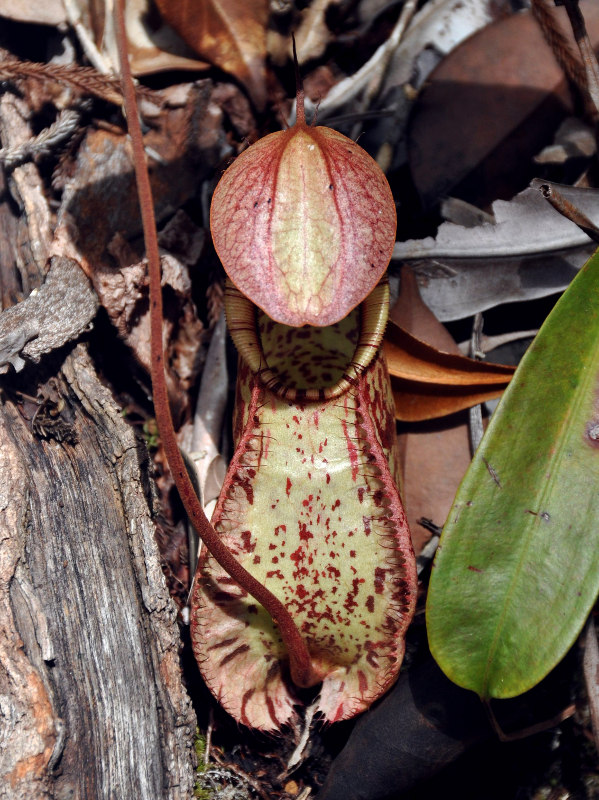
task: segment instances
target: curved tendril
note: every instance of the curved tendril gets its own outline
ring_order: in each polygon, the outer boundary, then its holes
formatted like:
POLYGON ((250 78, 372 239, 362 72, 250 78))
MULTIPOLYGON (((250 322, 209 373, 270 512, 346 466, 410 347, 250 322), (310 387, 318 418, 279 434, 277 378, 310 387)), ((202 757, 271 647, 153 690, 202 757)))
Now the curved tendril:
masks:
POLYGON ((134 166, 147 255, 150 286, 151 366, 152 388, 156 420, 168 464, 187 514, 209 551, 222 568, 246 591, 266 609, 278 625, 281 636, 289 653, 291 678, 298 687, 306 688, 317 684, 323 679, 314 669, 306 644, 286 607, 262 584, 258 581, 237 561, 224 544, 206 517, 189 477, 176 440, 166 385, 162 332, 163 328, 160 260, 152 197, 134 91, 127 55, 123 0, 115 0, 115 24, 125 108, 134 157, 134 166))

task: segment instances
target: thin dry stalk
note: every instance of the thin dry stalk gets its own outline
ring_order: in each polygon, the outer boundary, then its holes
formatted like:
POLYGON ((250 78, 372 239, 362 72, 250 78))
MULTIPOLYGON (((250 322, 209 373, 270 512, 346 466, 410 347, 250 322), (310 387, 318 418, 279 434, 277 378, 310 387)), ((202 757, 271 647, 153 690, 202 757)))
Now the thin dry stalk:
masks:
MULTIPOLYGON (((474 454, 479 446, 484 434, 484 429, 482 415, 482 405, 478 404, 469 409, 469 428, 471 452, 474 454)), ((470 357, 476 359, 480 360, 484 359, 481 344, 483 325, 483 316, 480 312, 475 315, 470 344, 470 357)))
POLYGON ((573 51, 556 18, 545 0, 531 0, 531 10, 533 15, 540 27, 544 37, 551 48, 558 63, 571 83, 575 86, 582 95, 586 95, 586 78, 585 69, 576 55, 573 51))
POLYGON ((161 283, 161 269, 153 201, 137 108, 134 87, 127 55, 126 35, 123 0, 115 0, 115 28, 122 80, 122 89, 134 159, 134 166, 148 265, 150 293, 151 365, 152 390, 156 419, 168 464, 187 515, 209 551, 220 566, 246 591, 263 606, 275 621, 288 652, 291 677, 296 686, 306 688, 317 684, 322 679, 315 671, 307 646, 286 606, 237 561, 207 519, 189 475, 176 438, 165 377, 163 342, 163 319, 161 283))
POLYGON ((594 119, 599 118, 599 65, 587 32, 583 15, 578 4, 578 0, 563 0, 566 8, 574 36, 578 46, 585 72, 587 94, 594 107, 594 119))
POLYGON ((591 615, 587 623, 584 639, 583 671, 588 700, 594 739, 597 750, 599 753, 599 648, 597 640, 597 635, 593 619, 591 615))
POLYGON ((119 80, 113 77, 104 76, 92 67, 83 67, 75 65, 63 65, 40 63, 10 58, 0 61, 0 79, 7 80, 16 80, 26 77, 38 80, 50 80, 64 84, 77 91, 84 94, 89 94, 121 106, 122 96, 119 80))
POLYGON ((540 192, 557 211, 575 224, 594 241, 599 243, 599 228, 578 208, 563 196, 555 186, 548 183, 545 183, 539 186, 540 192))

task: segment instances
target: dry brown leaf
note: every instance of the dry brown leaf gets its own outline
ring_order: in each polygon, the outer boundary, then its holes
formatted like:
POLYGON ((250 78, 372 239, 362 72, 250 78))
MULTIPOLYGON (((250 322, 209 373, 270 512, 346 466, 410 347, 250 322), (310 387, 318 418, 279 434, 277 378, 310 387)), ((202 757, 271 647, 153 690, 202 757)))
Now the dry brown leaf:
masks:
POLYGON ((437 419, 460 411, 490 400, 496 399, 500 397, 507 384, 507 380, 502 387, 486 388, 482 386, 460 387, 446 387, 432 386, 410 381, 392 380, 392 385, 396 408, 396 419, 407 422, 414 422, 437 419))
POLYGON ((474 385, 497 385, 505 387, 514 371, 514 367, 498 364, 481 362, 467 357, 442 351, 430 345, 406 331, 394 321, 390 321, 385 337, 385 353, 391 375, 404 379, 441 386, 468 387, 474 385))
MULTIPOLYGON (((417 521, 424 517, 441 527, 447 516, 460 481, 470 463, 468 421, 466 412, 460 412, 435 421, 403 424, 398 438, 401 468, 403 477, 401 491, 416 553, 420 552, 431 534, 417 521)), ((457 346, 446 329, 422 301, 415 276, 411 269, 404 267, 401 274, 401 283, 399 296, 391 311, 391 318, 413 334, 446 352, 459 353, 457 346)))
MULTIPOLYGON (((130 152, 126 137, 119 132, 92 128, 86 134, 71 168, 73 176, 67 176, 58 217, 57 235, 64 251, 80 262, 89 276, 103 268, 110 268, 113 262, 106 252, 107 245, 118 231, 131 240, 140 234, 141 225, 130 152)), ((220 110, 212 99, 213 86, 209 80, 187 85, 183 94, 176 86, 165 90, 166 106, 154 120, 154 125, 144 137, 144 143, 152 155, 150 166, 156 216, 159 224, 194 196, 202 182, 210 175, 222 157, 222 119, 220 110)))
POLYGON ((509 381, 514 371, 513 367, 481 362, 458 355, 441 351, 413 336, 391 320, 386 333, 384 348, 389 368, 396 407, 396 418, 405 421, 417 421, 441 417, 499 396, 509 381))
POLYGON ((268 0, 205 0, 200 3, 193 0, 184 0, 174 3, 169 0, 156 0, 156 4, 165 20, 199 56, 242 81, 248 89, 258 110, 264 109, 266 98, 265 63, 266 53, 266 31, 268 20, 268 0))
MULTIPOLYGON (((152 0, 127 0, 125 8, 129 55, 132 69, 135 75, 146 75, 169 70, 184 70, 197 71, 209 69, 209 65, 206 61, 196 58, 193 50, 187 47, 185 42, 172 27, 165 25, 153 6, 152 0)), ((114 58, 114 50, 112 50, 113 64, 118 63, 114 58)))
MULTIPOLYGON (((572 101, 565 77, 531 13, 525 10, 493 23, 468 39, 448 56, 431 75, 427 86, 419 97, 411 123, 409 153, 412 175, 425 206, 434 205, 441 197, 451 194, 483 207, 499 197, 508 198, 525 187, 536 172, 532 157, 549 143, 551 134, 565 117, 572 113, 572 101)), ((599 44, 599 4, 594 0, 581 0, 581 7, 594 45, 599 44)), ((565 8, 551 8, 570 42, 574 44, 565 8)))
MULTIPOLYGON (((156 10, 151 0, 127 0, 125 8, 128 52, 133 74, 138 76, 156 73, 167 70, 186 70, 195 71, 208 69, 210 65, 206 62, 198 60, 193 52, 170 26, 166 25, 156 10)), ((118 57, 113 23, 112 4, 109 0, 63 0, 69 23, 74 27, 87 56, 93 65, 102 72, 118 73, 118 57)))
MULTIPOLYGON (((177 421, 189 414, 189 391, 197 379, 201 358, 203 325, 198 317, 196 308, 191 299, 191 284, 188 267, 169 253, 162 256, 163 283, 171 289, 163 323, 165 341, 169 341, 166 378, 172 410, 177 421)), ((103 270, 94 275, 94 286, 101 303, 122 339, 128 346, 144 369, 150 372, 150 328, 146 263, 123 263, 119 269, 103 270)), ((113 253, 120 253, 128 261, 131 255, 125 242, 114 242, 113 253)))
MULTIPOLYGON (((466 227, 447 220, 440 225, 435 236, 395 243, 393 259, 411 262, 417 275, 423 299, 439 320, 446 321, 461 319, 504 303, 531 300, 563 291, 595 250, 596 245, 581 229, 550 206, 539 190, 547 183, 535 177, 531 186, 508 201, 495 200, 491 207, 493 221, 466 227)), ((595 189, 560 185, 554 185, 565 199, 582 211, 594 224, 599 224, 599 191, 595 189)))

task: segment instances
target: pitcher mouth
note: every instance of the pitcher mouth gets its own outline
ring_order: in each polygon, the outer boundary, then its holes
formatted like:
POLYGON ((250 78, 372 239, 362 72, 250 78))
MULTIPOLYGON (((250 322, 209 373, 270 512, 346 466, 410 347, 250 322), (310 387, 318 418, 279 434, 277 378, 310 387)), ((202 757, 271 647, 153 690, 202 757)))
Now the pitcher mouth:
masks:
POLYGON ((366 299, 341 322, 327 328, 315 328, 308 326, 301 328, 291 328, 274 322, 261 311, 227 279, 225 294, 225 309, 229 330, 240 355, 262 385, 277 396, 290 401, 302 400, 309 401, 327 400, 340 396, 356 384, 360 376, 372 361, 382 343, 387 322, 389 305, 389 282, 384 277, 366 299), (275 367, 276 357, 270 353, 264 344, 265 333, 276 331, 285 331, 299 339, 330 332, 344 324, 350 328, 346 331, 337 332, 338 341, 350 342, 350 351, 339 358, 333 347, 332 353, 341 363, 329 373, 322 373, 318 386, 301 386, 302 380, 284 375, 275 367), (347 338, 354 320, 356 331, 353 341, 347 338))

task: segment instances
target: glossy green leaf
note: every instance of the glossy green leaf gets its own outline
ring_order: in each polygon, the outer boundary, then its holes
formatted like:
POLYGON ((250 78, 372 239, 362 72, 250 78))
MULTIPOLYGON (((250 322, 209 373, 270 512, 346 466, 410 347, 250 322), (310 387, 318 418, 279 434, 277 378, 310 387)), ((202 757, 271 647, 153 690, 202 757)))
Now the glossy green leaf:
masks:
POLYGON ((460 488, 447 521, 433 569, 427 605, 427 621, 431 651, 445 673, 458 684, 485 697, 508 698, 532 688, 555 666, 574 642, 599 591, 599 252, 588 262, 554 308, 521 363, 505 393, 460 488))

